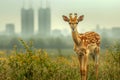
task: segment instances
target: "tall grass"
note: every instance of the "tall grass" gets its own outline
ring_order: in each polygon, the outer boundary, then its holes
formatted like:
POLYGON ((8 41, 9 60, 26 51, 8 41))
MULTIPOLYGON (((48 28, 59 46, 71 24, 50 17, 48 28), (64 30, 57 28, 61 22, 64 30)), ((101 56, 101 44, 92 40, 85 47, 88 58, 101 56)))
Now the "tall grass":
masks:
MULTIPOLYGON (((24 41, 20 39, 20 41, 22 44, 25 50, 22 53, 17 51, 18 50, 16 46, 9 56, 0 57, 0 80, 80 80, 79 64, 76 56, 73 56, 69 57, 69 59, 63 56, 58 56, 54 58, 53 57, 51 58, 46 51, 41 49, 37 50, 35 50, 32 46, 32 42, 28 43, 28 44, 24 41)), ((119 50, 108 49, 103 55, 102 53, 100 58, 99 73, 99 80, 119 80, 120 78, 119 73, 120 75, 120 54, 119 50)), ((94 71, 95 71, 94 64, 91 60, 89 64, 88 80, 95 80, 94 71)), ((0 54, 0 56, 1 56, 5 54, 6 55, 5 51, 4 53, 0 54)), ((116 49, 114 48, 118 49, 119 47, 117 46, 113 48, 116 49)))

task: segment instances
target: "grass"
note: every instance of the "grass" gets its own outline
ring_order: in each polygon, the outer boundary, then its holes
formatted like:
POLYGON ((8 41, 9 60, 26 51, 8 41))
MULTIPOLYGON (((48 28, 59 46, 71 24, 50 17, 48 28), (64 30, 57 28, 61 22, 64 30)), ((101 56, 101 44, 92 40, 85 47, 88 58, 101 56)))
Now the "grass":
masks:
MULTIPOLYGON (((32 47, 32 43, 31 42, 27 44, 27 43, 22 40, 20 40, 20 41, 24 47, 24 51, 16 51, 18 50, 16 46, 15 45, 14 50, 10 51, 9 51, 9 55, 7 55, 8 52, 4 51, 0 51, 0 80, 80 80, 79 64, 77 59, 76 55, 72 55, 72 51, 66 50, 56 50, 56 53, 57 51, 58 55, 53 56, 55 51, 54 50, 43 50, 41 49, 37 50, 32 47), (65 52, 67 55, 64 56, 65 52), (68 53, 70 54, 68 57, 68 53)), ((100 57, 99 74, 99 80, 119 80, 120 78, 119 73, 120 75, 120 51, 118 50, 109 49, 102 53, 100 57)), ((88 76, 88 80, 95 80, 94 70, 94 64, 92 60, 89 63, 89 69, 88 76)), ((117 48, 117 49, 120 47, 116 46, 115 45, 114 49, 117 48)))

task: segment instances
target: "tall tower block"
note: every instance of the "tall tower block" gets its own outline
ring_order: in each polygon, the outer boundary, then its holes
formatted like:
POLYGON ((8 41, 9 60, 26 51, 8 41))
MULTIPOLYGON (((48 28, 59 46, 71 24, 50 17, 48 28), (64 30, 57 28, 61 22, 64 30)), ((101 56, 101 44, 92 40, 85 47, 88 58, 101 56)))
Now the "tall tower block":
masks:
POLYGON ((50 6, 50 2, 47 1, 49 0, 46 0, 46 18, 47 24, 46 25, 47 29, 46 32, 47 30, 47 34, 48 36, 51 32, 51 11, 50 6))
POLYGON ((22 31, 21 32, 22 36, 30 36, 34 34, 34 9, 33 11, 31 4, 30 6, 27 10, 23 5, 23 8, 21 10, 21 29, 22 31))
MULTIPOLYGON (((38 11, 38 34, 42 37, 46 37, 50 36, 51 26, 51 16, 50 7, 46 6, 45 8, 43 8, 42 3, 43 0, 41 0, 41 5, 38 11)), ((46 0, 46 5, 48 4, 46 0)))

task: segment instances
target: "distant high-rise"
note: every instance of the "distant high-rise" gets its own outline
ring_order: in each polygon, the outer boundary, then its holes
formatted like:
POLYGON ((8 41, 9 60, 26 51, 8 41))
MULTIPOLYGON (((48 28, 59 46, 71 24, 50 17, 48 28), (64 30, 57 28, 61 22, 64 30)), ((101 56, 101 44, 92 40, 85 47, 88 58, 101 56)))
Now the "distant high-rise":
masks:
POLYGON ((50 33, 51 29, 51 10, 49 5, 47 1, 47 0, 46 1, 46 8, 43 8, 42 4, 42 0, 41 1, 41 6, 38 11, 38 32, 42 38, 44 35, 44 37, 48 37, 49 36, 51 32, 50 33))
POLYGON ((13 24, 6 24, 6 33, 7 35, 11 35, 15 34, 15 25, 13 24))
POLYGON ((34 9, 33 11, 32 7, 28 8, 29 9, 24 8, 24 5, 23 8, 21 10, 21 26, 22 30, 21 28, 22 31, 21 32, 23 36, 30 36, 34 34, 34 9))

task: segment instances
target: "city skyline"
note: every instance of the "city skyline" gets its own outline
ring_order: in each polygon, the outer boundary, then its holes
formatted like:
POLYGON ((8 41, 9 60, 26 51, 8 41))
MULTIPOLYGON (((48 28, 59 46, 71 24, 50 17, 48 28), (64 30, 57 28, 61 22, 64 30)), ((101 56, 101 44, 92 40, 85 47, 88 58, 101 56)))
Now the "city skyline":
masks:
MULTIPOLYGON (((77 15, 81 15, 84 14, 85 16, 85 18, 83 22, 79 23, 80 29, 80 31, 85 30, 90 30, 94 28, 95 28, 96 24, 100 24, 102 27, 107 28, 112 28, 114 26, 120 26, 120 22, 119 24, 120 18, 120 13, 119 9, 120 7, 119 3, 120 1, 116 0, 105 0, 107 1, 97 0, 99 1, 91 0, 92 1, 87 0, 83 1, 84 0, 75 0, 77 1, 69 0, 48 0, 50 1, 51 11, 52 15, 51 13, 52 24, 51 22, 52 29, 61 29, 61 30, 65 29, 70 30, 69 25, 62 20, 62 14, 67 15, 71 12, 75 12, 79 14, 77 15), (76 5, 69 6, 72 4, 74 4, 72 3, 76 4, 76 5)), ((7 0, 3 0, 1 1, 0 2, 1 13, 0 16, 0 27, 1 27, 0 31, 5 31, 5 25, 9 23, 11 23, 15 24, 15 29, 17 33, 20 33, 21 29, 20 20, 20 12, 23 5, 23 0, 17 1, 19 0, 13 0, 11 1, 7 0)), ((39 8, 40 8, 41 3, 39 2, 42 0, 37 0, 35 1, 31 0, 32 2, 32 6, 35 12, 35 31, 38 31, 38 13, 37 13, 39 8)), ((45 2, 43 2, 44 4, 42 5, 45 5, 45 2)))

